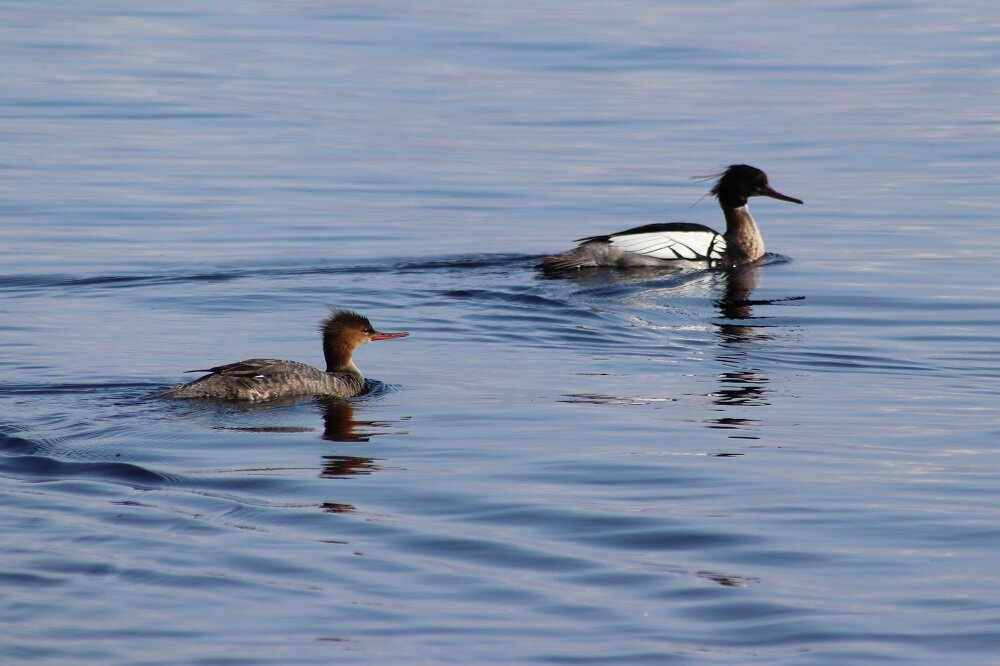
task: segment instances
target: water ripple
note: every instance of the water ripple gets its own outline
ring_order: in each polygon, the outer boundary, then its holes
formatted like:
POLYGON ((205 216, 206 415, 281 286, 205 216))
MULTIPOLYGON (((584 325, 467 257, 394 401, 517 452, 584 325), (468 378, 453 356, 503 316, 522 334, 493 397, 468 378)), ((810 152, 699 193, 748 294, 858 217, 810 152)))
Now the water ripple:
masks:
POLYGON ((121 483, 138 488, 153 487, 173 481, 172 477, 130 463, 61 461, 44 456, 22 455, 0 455, 0 472, 7 475, 30 479, 37 482, 54 481, 77 478, 105 480, 114 483, 121 483))

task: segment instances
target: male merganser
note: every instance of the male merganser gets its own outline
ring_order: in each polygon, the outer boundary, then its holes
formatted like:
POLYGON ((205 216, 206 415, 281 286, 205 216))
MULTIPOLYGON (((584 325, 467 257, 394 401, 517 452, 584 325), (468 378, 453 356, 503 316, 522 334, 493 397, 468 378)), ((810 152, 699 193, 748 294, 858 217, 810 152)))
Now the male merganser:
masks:
POLYGON ((406 337, 409 332, 387 333, 376 331, 365 316, 346 310, 335 310, 320 325, 326 362, 326 372, 299 362, 257 358, 190 372, 206 372, 211 373, 192 382, 165 391, 159 396, 169 398, 207 398, 227 400, 260 401, 298 396, 317 395, 343 397, 351 397, 362 393, 366 387, 364 377, 353 361, 352 354, 357 347, 372 341, 406 337))
POLYGON ((579 247, 562 254, 546 257, 539 263, 542 269, 552 271, 602 266, 617 267, 652 266, 679 267, 735 266, 757 262, 764 254, 764 243, 759 230, 748 209, 747 201, 750 196, 765 196, 802 205, 801 200, 778 193, 769 186, 766 174, 761 170, 748 165, 731 165, 724 171, 710 191, 718 200, 726 220, 726 233, 721 235, 706 226, 690 223, 664 223, 650 224, 611 234, 578 239, 579 247))

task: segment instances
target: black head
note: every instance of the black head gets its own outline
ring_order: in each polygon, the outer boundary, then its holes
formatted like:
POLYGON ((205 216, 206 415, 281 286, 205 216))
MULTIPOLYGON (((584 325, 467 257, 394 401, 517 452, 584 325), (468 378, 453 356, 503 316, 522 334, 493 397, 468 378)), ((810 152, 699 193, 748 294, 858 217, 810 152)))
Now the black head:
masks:
POLYGON ((711 195, 715 196, 724 208, 736 208, 746 205, 748 198, 752 196, 764 196, 794 203, 803 204, 801 200, 778 193, 769 186, 767 176, 763 171, 752 166, 739 164, 729 166, 714 185, 711 191, 711 195))

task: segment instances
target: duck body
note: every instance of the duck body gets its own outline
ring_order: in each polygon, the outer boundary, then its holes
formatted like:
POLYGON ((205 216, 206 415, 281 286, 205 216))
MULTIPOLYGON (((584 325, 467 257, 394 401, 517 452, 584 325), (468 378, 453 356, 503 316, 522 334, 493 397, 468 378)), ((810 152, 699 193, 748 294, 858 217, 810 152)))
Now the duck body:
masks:
POLYGON ((367 318, 347 310, 336 310, 321 325, 327 368, 326 372, 301 362, 264 358, 255 358, 205 369, 188 371, 210 373, 198 379, 160 393, 163 398, 199 398, 256 402, 301 396, 316 395, 346 398, 362 394, 366 388, 365 379, 353 361, 353 352, 356 347, 372 341, 406 337, 409 333, 384 333, 374 330, 367 318))
POLYGON ((543 267, 554 270, 588 267, 608 266, 621 268, 647 266, 706 267, 721 261, 725 257, 726 238, 705 225, 677 222, 650 224, 611 234, 578 239, 580 246, 569 252, 543 259, 543 267))
POLYGON ((564 253, 543 258, 539 266, 545 271, 559 271, 592 267, 648 267, 701 268, 716 266, 734 266, 757 262, 764 256, 765 246, 758 227, 749 210, 747 199, 751 196, 764 196, 801 204, 801 200, 778 193, 769 186, 765 172, 748 165, 731 165, 720 177, 710 192, 718 198, 726 221, 726 232, 721 234, 704 225, 682 222, 650 224, 606 235, 582 238, 578 247, 564 253))
POLYGON ((188 372, 206 372, 210 374, 162 393, 161 397, 176 398, 203 398, 254 402, 309 395, 318 395, 340 397, 353 397, 365 391, 365 380, 361 372, 326 372, 307 364, 293 361, 260 358, 246 360, 202 370, 194 370, 188 372))

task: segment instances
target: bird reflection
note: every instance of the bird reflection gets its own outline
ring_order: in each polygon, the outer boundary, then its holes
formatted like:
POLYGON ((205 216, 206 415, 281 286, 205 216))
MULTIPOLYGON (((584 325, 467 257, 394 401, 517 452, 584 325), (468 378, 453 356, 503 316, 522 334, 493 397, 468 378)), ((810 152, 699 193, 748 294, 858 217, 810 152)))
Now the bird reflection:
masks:
POLYGON ((761 406, 770 404, 768 397, 769 391, 767 387, 769 380, 757 372, 741 372, 724 372, 718 375, 719 388, 712 393, 713 403, 720 406, 735 405, 744 405, 761 406))
MULTIPOLYGON (((324 425, 323 439, 338 442, 362 443, 370 441, 371 437, 386 433, 358 429, 387 428, 392 424, 386 422, 354 420, 354 405, 348 400, 329 397, 317 398, 323 413, 324 425)), ((375 458, 352 455, 324 455, 322 459, 321 477, 326 478, 344 478, 359 475, 366 475, 381 469, 375 458)))
MULTIPOLYGON (((753 293, 760 285, 767 263, 721 269, 687 270, 672 268, 588 269, 547 276, 543 279, 562 279, 572 281, 592 295, 624 301, 674 303, 681 299, 702 298, 707 294, 718 295, 712 302, 718 313, 718 318, 710 324, 716 339, 716 359, 723 368, 715 377, 716 386, 707 395, 719 416, 703 421, 708 428, 744 431, 733 438, 757 438, 750 434, 760 426, 761 421, 732 413, 735 408, 768 406, 773 402, 770 380, 760 369, 754 355, 754 350, 774 339, 774 328, 766 323, 769 317, 756 314, 757 306, 769 306, 803 299, 799 296, 774 299, 753 299, 753 293)), ((568 401, 592 400, 594 396, 576 394, 567 396, 568 401)), ((782 260, 772 256, 770 263, 782 260)), ((608 402, 607 397, 599 396, 603 402, 608 402)))
MULTIPOLYGON (((760 320, 767 318, 755 314, 754 307, 801 299, 802 297, 756 300, 752 298, 753 291, 759 287, 763 269, 761 265, 748 265, 725 270, 726 279, 723 293, 714 303, 722 319, 714 324, 718 340, 719 353, 717 357, 721 364, 729 368, 717 376, 719 386, 710 396, 721 411, 734 406, 765 406, 771 404, 769 380, 753 363, 752 354, 753 346, 772 340, 774 335, 761 330, 760 320)), ((749 430, 761 424, 759 420, 727 416, 706 420, 709 428, 749 430)))
MULTIPOLYGON (((753 290, 760 285, 760 266, 742 266, 727 270, 723 295, 714 302, 723 320, 714 324, 720 351, 716 358, 725 366, 732 368, 717 375, 718 388, 709 395, 713 403, 723 410, 736 406, 761 406, 770 404, 768 387, 769 379, 753 367, 749 367, 750 357, 747 346, 769 340, 772 336, 760 332, 750 324, 755 318, 753 307, 756 303, 751 298, 753 290)), ((727 416, 705 420, 708 428, 745 431, 752 430, 760 423, 756 420, 727 416)))
POLYGON ((704 570, 697 572, 698 576, 704 579, 712 581, 722 586, 738 588, 745 588, 754 583, 759 583, 759 578, 752 578, 722 574, 717 572, 704 570))
MULTIPOLYGON (((321 408, 324 424, 322 439, 337 442, 366 443, 374 436, 388 433, 382 432, 374 432, 370 429, 390 427, 392 423, 355 419, 355 411, 353 401, 332 397, 317 397, 316 401, 321 408)), ((383 468, 377 463, 379 459, 365 456, 338 454, 322 455, 320 477, 327 479, 342 479, 371 474, 383 468)), ((321 510, 328 513, 352 513, 358 509, 352 504, 340 502, 325 502, 320 505, 321 510)))
MULTIPOLYGON (((407 432, 398 430, 388 431, 393 425, 391 421, 358 420, 354 418, 354 405, 350 399, 323 396, 314 398, 321 411, 324 424, 322 438, 330 441, 343 442, 368 442, 373 437, 386 434, 404 434, 407 432)), ((283 424, 270 424, 264 423, 251 425, 217 425, 213 429, 248 432, 293 433, 314 431, 315 427, 283 424)), ((257 403, 250 403, 233 405, 219 402, 219 406, 233 413, 249 413, 266 412, 302 402, 302 398, 290 398, 257 403)), ((207 400, 205 404, 214 404, 207 400)))
POLYGON ((357 475, 366 475, 382 469, 375 461, 379 459, 359 456, 339 455, 328 455, 322 457, 322 466, 321 477, 326 478, 345 478, 357 475))
MULTIPOLYGON (((364 410, 364 399, 347 399, 323 396, 311 398, 319 406, 323 421, 322 439, 332 442, 365 444, 376 436, 390 434, 406 434, 406 430, 395 427, 399 422, 357 419, 354 414, 359 402, 364 410)), ((299 418, 308 413, 313 420, 316 416, 311 409, 301 409, 309 406, 308 399, 290 398, 259 403, 240 403, 205 401, 189 407, 190 411, 196 414, 209 412, 215 415, 247 417, 251 415, 257 419, 299 418)), ((319 477, 326 479, 346 479, 370 474, 384 469, 381 459, 365 456, 343 454, 338 452, 320 456, 319 477)), ((285 424, 272 422, 246 425, 214 425, 212 429, 253 433, 305 433, 317 431, 314 426, 285 424)), ((350 503, 326 501, 316 505, 323 511, 329 513, 350 513, 358 510, 350 503)), ((274 472, 281 468, 269 468, 274 472)), ((372 393, 377 395, 378 387, 372 393)))
POLYGON ((368 442, 374 436, 386 433, 372 432, 364 429, 371 428, 386 428, 389 424, 384 422, 361 420, 354 420, 354 405, 347 399, 331 397, 317 397, 316 400, 321 408, 324 424, 323 439, 340 442, 368 442))
POLYGON ((718 333, 721 339, 721 344, 745 344, 771 339, 768 335, 761 334, 745 322, 754 319, 753 306, 764 302, 755 302, 751 300, 752 291, 759 286, 761 266, 751 265, 727 269, 723 295, 714 302, 724 321, 716 324, 718 333))
MULTIPOLYGON (((319 505, 324 512, 331 513, 349 513, 354 512, 357 510, 355 506, 345 503, 326 502, 319 505)), ((337 541, 337 543, 348 543, 344 541, 337 541)))

